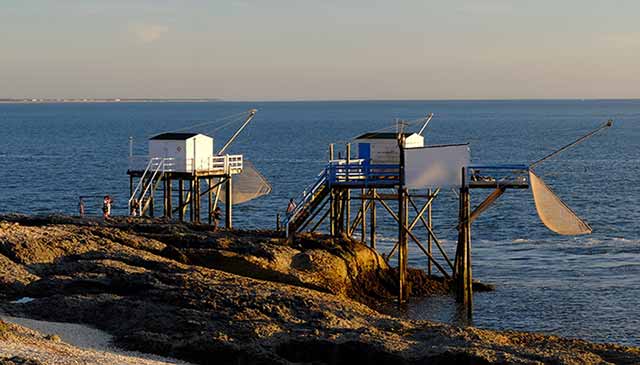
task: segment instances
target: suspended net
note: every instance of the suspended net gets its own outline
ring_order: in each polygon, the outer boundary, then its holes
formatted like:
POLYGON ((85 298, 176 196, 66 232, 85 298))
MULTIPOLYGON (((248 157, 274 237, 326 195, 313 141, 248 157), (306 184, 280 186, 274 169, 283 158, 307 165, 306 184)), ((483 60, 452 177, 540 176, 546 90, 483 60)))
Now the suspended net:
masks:
MULTIPOLYGON (((240 204, 257 198, 269 194, 272 190, 271 186, 264 176, 261 175, 249 161, 245 160, 243 163, 243 170, 241 174, 233 175, 232 182, 232 204, 240 204)), ((219 190, 219 197, 223 202, 225 199, 225 193, 224 188, 219 190)), ((218 190, 214 190, 215 193, 218 190)))
POLYGON ((530 169, 529 178, 537 212, 541 220, 546 227, 552 231, 562 235, 575 235, 588 234, 592 233, 591 227, 574 213, 544 182, 541 178, 536 175, 530 169))

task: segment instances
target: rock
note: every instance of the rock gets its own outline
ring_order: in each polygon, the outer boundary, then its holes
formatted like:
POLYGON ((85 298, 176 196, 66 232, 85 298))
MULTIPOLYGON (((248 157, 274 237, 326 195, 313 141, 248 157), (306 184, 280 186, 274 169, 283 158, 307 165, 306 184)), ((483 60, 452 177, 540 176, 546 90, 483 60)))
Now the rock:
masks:
POLYGON ((41 365, 43 364, 39 361, 31 359, 27 359, 19 356, 14 356, 9 358, 5 357, 0 357, 0 365, 41 365))
POLYGON ((59 335, 55 334, 49 334, 51 335, 46 335, 44 338, 49 341, 56 342, 61 342, 62 340, 59 335))
MULTIPOLYGON (((392 295, 394 273, 378 255, 355 241, 304 234, 289 244, 274 232, 208 232, 200 226, 120 220, 94 224, 57 217, 51 222, 22 217, 12 220, 5 216, 0 231, 0 252, 20 270, 6 270, 8 286, 15 282, 14 296, 36 298, 26 304, 0 300, 0 309, 10 314, 47 320, 90 324, 115 336, 116 343, 125 348, 175 357, 200 364, 217 363, 253 364, 324 363, 417 364, 421 363, 516 364, 635 364, 640 363, 640 349, 525 333, 464 328, 426 321, 411 321, 385 315, 364 304, 368 299, 392 295), (34 276, 25 281, 24 271, 34 276)), ((414 291, 446 291, 447 283, 427 277, 419 271, 410 270, 414 291)))

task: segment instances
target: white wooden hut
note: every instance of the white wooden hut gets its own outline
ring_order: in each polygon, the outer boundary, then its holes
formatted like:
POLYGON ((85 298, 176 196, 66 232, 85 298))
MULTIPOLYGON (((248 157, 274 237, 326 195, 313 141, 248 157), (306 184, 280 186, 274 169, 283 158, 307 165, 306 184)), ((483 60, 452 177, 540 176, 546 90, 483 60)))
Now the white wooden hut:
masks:
MULTIPOLYGON (((399 148, 397 138, 397 133, 386 133, 366 133, 356 138, 354 141, 357 145, 358 153, 358 158, 367 160, 373 164, 400 164, 399 148)), ((424 137, 416 133, 404 133, 405 141, 405 148, 416 148, 424 146, 424 137)))
POLYGON ((149 158, 174 158, 172 170, 175 172, 190 172, 209 169, 212 158, 214 154, 213 147, 213 138, 202 134, 194 133, 163 133, 150 138, 149 143, 149 158))

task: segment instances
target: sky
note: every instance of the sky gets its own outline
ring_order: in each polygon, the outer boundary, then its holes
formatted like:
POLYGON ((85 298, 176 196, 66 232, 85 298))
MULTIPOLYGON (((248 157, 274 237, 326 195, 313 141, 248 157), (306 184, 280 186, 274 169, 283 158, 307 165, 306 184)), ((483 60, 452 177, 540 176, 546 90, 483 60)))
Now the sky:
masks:
POLYGON ((446 99, 607 98, 640 98, 640 1, 634 0, 481 0, 438 1, 420 0, 379 1, 375 0, 229 0, 103 0, 0 0, 0 98, 57 98, 61 97, 118 98, 217 98, 231 100, 446 99))

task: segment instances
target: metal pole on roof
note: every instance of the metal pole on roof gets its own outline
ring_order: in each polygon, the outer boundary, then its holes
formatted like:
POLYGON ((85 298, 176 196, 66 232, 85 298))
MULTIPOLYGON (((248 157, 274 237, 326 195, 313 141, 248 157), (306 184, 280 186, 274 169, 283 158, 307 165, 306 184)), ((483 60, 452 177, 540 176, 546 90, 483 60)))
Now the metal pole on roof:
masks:
POLYGON ((422 135, 423 132, 431 120, 433 116, 433 113, 429 113, 427 117, 426 116, 426 120, 422 127, 418 133, 420 135, 422 135))
POLYGON ((243 124, 232 136, 225 144, 222 148, 218 153, 218 155, 222 155, 225 151, 234 141, 237 137, 242 131, 250 122, 254 117, 257 111, 257 109, 251 109, 247 118, 243 124))

